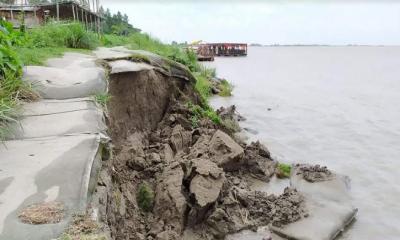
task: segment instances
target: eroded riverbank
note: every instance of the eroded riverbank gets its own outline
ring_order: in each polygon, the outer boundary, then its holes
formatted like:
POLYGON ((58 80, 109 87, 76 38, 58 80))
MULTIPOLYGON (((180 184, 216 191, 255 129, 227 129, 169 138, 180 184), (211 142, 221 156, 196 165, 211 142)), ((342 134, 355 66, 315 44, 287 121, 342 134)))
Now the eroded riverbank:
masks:
POLYGON ((100 214, 111 229, 111 236, 116 239, 223 239, 228 235, 244 230, 255 230, 261 226, 270 225, 271 230, 286 238, 307 237, 311 239, 331 239, 344 228, 354 216, 355 210, 347 197, 347 184, 345 179, 323 168, 299 165, 293 166, 290 188, 286 188, 282 194, 274 194, 253 190, 249 185, 256 179, 266 182, 277 172, 277 162, 271 158, 269 151, 258 142, 247 144, 231 136, 231 132, 221 125, 197 114, 204 106, 194 88, 195 79, 179 64, 169 62, 151 53, 122 50, 116 55, 114 51, 104 58, 110 71, 109 92, 111 99, 108 105, 108 122, 112 143, 112 157, 104 163, 98 188, 103 195, 100 202, 100 214), (144 62, 133 56, 140 53, 144 62), (318 231, 309 229, 318 224, 318 231), (315 193, 319 193, 321 197, 316 199, 315 193))

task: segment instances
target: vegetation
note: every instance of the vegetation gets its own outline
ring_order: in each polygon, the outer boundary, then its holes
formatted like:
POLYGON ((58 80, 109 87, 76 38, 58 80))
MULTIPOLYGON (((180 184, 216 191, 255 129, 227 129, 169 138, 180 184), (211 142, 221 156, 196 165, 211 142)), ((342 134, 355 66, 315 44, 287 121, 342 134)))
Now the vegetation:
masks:
POLYGON ((96 94, 95 96, 94 94, 94 99, 96 103, 100 105, 102 108, 106 109, 107 104, 109 101, 111 97, 109 94, 96 94))
MULTIPOLYGON (((61 22, 56 23, 50 22, 43 26, 26 30, 22 28, 18 31, 14 30, 9 22, 1 20, 0 25, 0 138, 4 138, 7 131, 7 127, 10 122, 16 121, 18 105, 21 99, 25 100, 35 96, 30 87, 23 83, 21 79, 23 65, 42 65, 48 58, 60 56, 67 51, 75 51, 87 53, 99 46, 125 46, 130 49, 137 49, 149 51, 165 57, 165 59, 178 62, 186 66, 193 74, 197 80, 195 87, 201 97, 203 107, 201 111, 197 109, 193 118, 194 124, 202 117, 207 117, 217 124, 221 122, 216 113, 209 107, 207 99, 211 96, 211 84, 210 79, 216 76, 215 69, 204 68, 199 64, 195 53, 177 44, 165 44, 146 33, 140 33, 140 29, 135 28, 130 24, 127 16, 119 13, 112 15, 109 10, 102 10, 105 18, 103 29, 105 34, 101 36, 91 31, 87 31, 83 25, 77 22, 61 22)), ((227 81, 221 84, 221 95, 230 96, 231 88, 227 81)), ((105 106, 108 96, 96 96, 95 100, 105 106)), ((146 62, 145 57, 137 60, 146 62)), ((37 2, 46 2, 46 0, 37 0, 37 2)), ((21 24, 24 22, 22 15, 21 24)))
POLYGON ((22 69, 22 64, 13 48, 15 46, 19 46, 22 41, 22 35, 18 32, 13 30, 12 25, 6 21, 0 20, 0 140, 4 139, 9 132, 8 125, 11 123, 16 121, 18 101, 22 98, 29 98, 30 94, 30 87, 23 83, 21 79, 22 69))
POLYGON ((186 104, 189 110, 190 110, 192 114, 191 121, 192 125, 194 128, 198 127, 198 125, 199 121, 203 118, 208 118, 213 122, 216 124, 221 124, 222 120, 221 119, 218 115, 212 108, 207 105, 204 106, 206 107, 202 107, 194 104, 190 102, 186 104))
POLYGON ((219 94, 219 95, 223 97, 227 97, 232 96, 233 86, 232 84, 227 81, 228 80, 223 79, 219 84, 218 88, 221 90, 219 94))
POLYGON ((129 18, 126 14, 122 15, 118 10, 117 14, 111 14, 110 10, 109 9, 105 10, 102 8, 100 10, 104 18, 102 29, 105 34, 111 34, 121 36, 127 36, 133 33, 139 32, 142 30, 133 27, 129 22, 129 18))
POLYGON ((154 193, 150 186, 146 183, 141 183, 139 186, 138 192, 137 195, 137 202, 139 207, 143 210, 147 212, 151 211, 153 209, 154 201, 154 193))
POLYGON ((282 163, 279 163, 277 167, 277 176, 280 178, 288 178, 290 177, 291 169, 291 165, 282 163))

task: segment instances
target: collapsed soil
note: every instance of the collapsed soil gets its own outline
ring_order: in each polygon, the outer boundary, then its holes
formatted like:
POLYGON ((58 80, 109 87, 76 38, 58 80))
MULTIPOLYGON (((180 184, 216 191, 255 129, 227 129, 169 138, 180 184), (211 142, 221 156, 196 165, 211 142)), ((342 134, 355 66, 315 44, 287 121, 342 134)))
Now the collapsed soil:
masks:
MULTIPOLYGON (((280 196, 250 190, 249 178, 257 178, 267 182, 275 172, 277 163, 272 159, 268 150, 258 142, 247 144, 234 139, 225 127, 215 124, 205 117, 195 127, 191 120, 193 115, 186 103, 202 105, 199 97, 194 89, 194 82, 191 77, 180 78, 168 75, 155 69, 131 73, 120 73, 110 75, 109 91, 111 95, 108 123, 113 144, 111 159, 104 162, 97 190, 106 194, 99 200, 104 206, 100 209, 103 220, 109 225, 112 239, 157 239, 161 240, 174 239, 224 239, 226 235, 246 229, 253 229, 270 224, 281 226, 298 220, 307 215, 304 206, 304 198, 294 189, 287 188, 280 196), (146 211, 138 206, 137 196, 139 186, 145 183, 154 194, 151 211, 146 211)), ((221 109, 219 113, 222 118, 233 119, 232 115, 221 109)))

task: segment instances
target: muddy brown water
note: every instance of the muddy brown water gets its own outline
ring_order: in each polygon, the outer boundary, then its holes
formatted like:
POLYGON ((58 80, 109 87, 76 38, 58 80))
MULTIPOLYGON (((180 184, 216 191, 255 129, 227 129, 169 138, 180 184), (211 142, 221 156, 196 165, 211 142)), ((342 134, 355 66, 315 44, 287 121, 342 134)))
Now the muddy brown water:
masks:
POLYGON ((248 120, 240 124, 246 129, 249 140, 259 139, 266 144, 275 158, 289 163, 302 162, 326 165, 331 169, 352 177, 352 194, 354 203, 359 209, 357 220, 340 238, 348 240, 371 239, 395 240, 400 238, 400 68, 400 47, 250 47, 248 57, 216 58, 215 62, 205 64, 217 68, 218 76, 226 78, 235 85, 234 96, 230 98, 212 98, 212 106, 217 107, 235 104, 240 112, 248 120))

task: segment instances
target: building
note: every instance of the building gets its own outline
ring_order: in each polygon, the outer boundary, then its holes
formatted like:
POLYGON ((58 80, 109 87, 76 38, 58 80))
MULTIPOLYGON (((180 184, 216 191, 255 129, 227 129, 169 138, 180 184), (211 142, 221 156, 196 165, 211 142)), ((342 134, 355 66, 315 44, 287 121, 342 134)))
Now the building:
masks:
POLYGON ((243 43, 205 43, 203 44, 199 44, 197 48, 197 51, 198 55, 205 56, 247 56, 247 44, 243 43))
POLYGON ((101 31, 101 25, 102 17, 99 11, 100 7, 99 0, 71 0, 65 1, 61 0, 54 3, 29 4, 28 0, 21 0, 13 2, 15 4, 0 4, 0 16, 8 21, 12 22, 17 29, 21 23, 23 17, 25 26, 29 28, 46 23, 48 21, 78 21, 83 23, 89 29, 96 31, 101 31))

